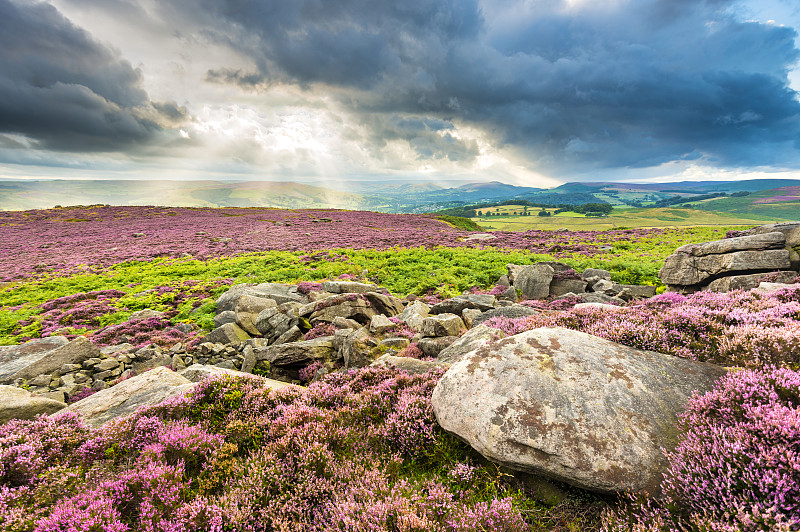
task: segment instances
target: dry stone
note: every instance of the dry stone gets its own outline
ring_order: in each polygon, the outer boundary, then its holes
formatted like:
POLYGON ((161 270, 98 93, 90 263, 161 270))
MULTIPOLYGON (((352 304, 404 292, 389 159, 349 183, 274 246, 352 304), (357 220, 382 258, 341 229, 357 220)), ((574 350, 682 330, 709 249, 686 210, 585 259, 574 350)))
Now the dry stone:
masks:
POLYGON ((667 463, 661 448, 674 449, 678 435, 678 417, 694 392, 705 392, 726 372, 723 368, 657 353, 638 350, 580 332, 561 328, 540 328, 512 336, 469 352, 451 367, 440 380, 433 393, 432 403, 437 420, 444 429, 458 435, 488 459, 518 470, 544 475, 583 488, 601 492, 646 491, 656 495, 667 463))
POLYGON ((297 366, 306 365, 314 361, 334 360, 333 342, 333 336, 326 336, 310 340, 306 340, 270 346, 254 349, 255 355, 257 360, 267 360, 271 365, 282 366, 297 366))
POLYGON ((226 323, 220 327, 216 328, 203 338, 202 342, 207 342, 223 344, 234 344, 248 340, 252 337, 240 327, 234 323, 226 323))
POLYGON ((374 292, 367 292, 364 296, 376 313, 391 317, 395 316, 404 311, 404 306, 403 301, 391 295, 374 292))
POLYGON ((27 366, 39 361, 49 353, 57 348, 65 345, 69 342, 67 338, 60 336, 50 337, 32 340, 20 345, 4 346, 0 346, 0 384, 13 382, 13 375, 27 366))
POLYGON ((100 349, 84 337, 79 337, 67 343, 53 349, 22 357, 22 361, 10 361, 10 364, 4 364, 5 367, 14 367, 19 368, 16 372, 5 378, 0 382, 9 383, 17 379, 30 379, 42 374, 55 373, 63 364, 80 364, 87 359, 100 356, 100 349))
POLYGON ((35 396, 28 391, 14 386, 0 385, 0 424, 5 423, 12 419, 32 419, 41 414, 50 414, 62 409, 67 405, 63 401, 57 401, 50 398, 35 396))
POLYGON ((308 315, 311 322, 325 322, 332 323, 337 317, 341 317, 355 320, 361 324, 368 324, 372 316, 380 313, 376 309, 367 299, 365 295, 361 294, 346 294, 342 295, 337 295, 311 304, 314 305, 309 314, 307 306, 302 307, 299 311, 300 315, 308 315))
POLYGON ((711 282, 706 289, 715 292, 727 292, 742 289, 747 290, 757 288, 761 282, 770 278, 772 282, 785 283, 791 282, 798 277, 798 273, 793 271, 785 271, 783 272, 778 272, 743 275, 724 277, 711 282))
POLYGON ((380 314, 372 317, 369 325, 369 329, 370 333, 375 334, 382 334, 389 329, 395 326, 395 323, 389 320, 385 315, 380 314))
POLYGON ((539 263, 522 268, 514 277, 514 288, 520 290, 525 299, 542 299, 548 297, 549 293, 550 285, 553 279, 554 271, 551 265, 539 263))
POLYGON ((424 374, 443 365, 437 361, 426 361, 405 357, 401 357, 389 355, 383 355, 370 364, 371 366, 382 367, 394 367, 406 371, 411 374, 424 374))
POLYGON ((468 331, 449 346, 438 353, 437 358, 439 362, 450 364, 455 363, 468 353, 472 352, 494 340, 498 340, 507 336, 501 330, 481 324, 468 331))
POLYGON ((428 337, 453 336, 457 336, 464 326, 463 322, 459 316, 452 314, 440 314, 438 315, 429 317, 424 319, 422 329, 422 335, 428 337))

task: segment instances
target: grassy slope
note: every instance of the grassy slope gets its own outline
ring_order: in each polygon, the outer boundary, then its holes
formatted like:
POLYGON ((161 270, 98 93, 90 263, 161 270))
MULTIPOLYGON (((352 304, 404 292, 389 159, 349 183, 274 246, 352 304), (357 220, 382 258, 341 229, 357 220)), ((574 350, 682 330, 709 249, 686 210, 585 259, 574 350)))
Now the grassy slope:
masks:
POLYGON ((732 197, 716 199, 698 203, 695 208, 707 211, 712 211, 730 213, 735 213, 741 216, 760 218, 771 221, 791 221, 800 219, 800 201, 785 201, 773 203, 755 203, 760 199, 773 197, 786 193, 781 188, 756 192, 747 197, 732 197))

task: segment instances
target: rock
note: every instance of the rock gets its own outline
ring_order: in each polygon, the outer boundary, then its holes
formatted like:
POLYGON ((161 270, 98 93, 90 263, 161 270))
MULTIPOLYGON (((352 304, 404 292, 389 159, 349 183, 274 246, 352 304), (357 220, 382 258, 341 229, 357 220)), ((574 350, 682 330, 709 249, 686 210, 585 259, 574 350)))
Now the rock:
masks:
POLYGON ((129 319, 130 321, 150 319, 151 318, 163 318, 165 313, 151 309, 143 309, 132 313, 129 319))
POLYGON ((254 351, 256 359, 260 361, 264 360, 268 361, 270 365, 281 366, 296 366, 307 365, 314 361, 320 361, 331 360, 335 359, 331 335, 310 340, 306 340, 277 345, 273 345, 256 349, 254 351))
POLYGON ((179 373, 184 377, 194 383, 200 382, 207 378, 222 375, 228 375, 234 377, 243 377, 251 380, 255 379, 259 382, 261 382, 267 387, 273 390, 277 390, 288 387, 293 387, 295 385, 242 372, 230 369, 226 369, 215 366, 211 366, 199 364, 194 364, 179 373))
MULTIPOLYGON (((78 371, 82 369, 82 364, 64 364, 56 371, 61 375, 69 373, 73 373, 78 371)), ((108 367, 103 369, 109 369, 108 367)), ((115 359, 110 359, 113 360, 115 359)))
POLYGON ((369 292, 364 295, 372 308, 379 314, 382 314, 389 317, 395 316, 404 311, 404 306, 402 300, 390 295, 373 292, 369 292))
POLYGON ((662 475, 668 464, 661 449, 673 449, 678 439, 678 417, 694 392, 707 392, 726 370, 717 366, 635 349, 580 332, 561 328, 541 328, 515 335, 467 354, 452 366, 440 380, 433 393, 432 404, 439 424, 446 430, 456 434, 488 459, 515 469, 554 478, 582 488, 602 492, 645 491, 657 496, 662 475))
POLYGON ((554 279, 551 283, 549 289, 549 296, 557 297, 567 293, 584 293, 587 286, 587 282, 580 279, 554 279))
POLYGON ((38 342, 29 348, 25 348, 26 343, 21 346, 12 346, 19 348, 4 350, 0 355, 0 383, 10 383, 17 379, 30 379, 41 374, 47 374, 55 372, 64 364, 80 364, 87 359, 100 356, 100 349, 84 337, 79 337, 65 344, 60 340, 51 343, 45 342, 38 342), (20 356, 17 360, 11 358, 15 355, 20 356), (61 344, 53 349, 53 345, 61 344))
POLYGON ((494 308, 496 297, 492 295, 478 294, 472 294, 468 295, 464 295, 445 300, 435 305, 430 308, 429 314, 435 315, 447 313, 460 315, 466 309, 476 309, 483 311, 494 308))
POLYGON ((417 344, 420 349, 427 357, 436 358, 440 352, 454 343, 458 339, 454 336, 444 336, 440 337, 421 338, 417 343, 417 344))
POLYGON ((143 406, 155 405, 166 399, 190 390, 194 385, 189 380, 165 367, 158 367, 142 374, 128 379, 112 387, 98 391, 94 394, 74 403, 63 410, 80 413, 89 425, 96 427, 102 426, 109 421, 116 418, 130 415, 143 406))
POLYGON ((407 347, 411 343, 407 338, 397 337, 392 337, 380 341, 379 346, 395 349, 401 350, 407 347))
POLYGON ((592 309, 615 310, 622 308, 619 306, 610 304, 594 302, 585 302, 583 303, 579 303, 574 306, 573 310, 588 309, 592 309))
POLYGON ((524 267, 514 278, 514 288, 520 290, 524 299, 542 299, 548 297, 550 284, 553 279, 554 269, 549 265, 540 263, 524 267))
POLYGON ((377 285, 351 281, 335 280, 333 281, 324 281, 321 287, 322 291, 334 294, 378 292, 379 288, 377 285))
POLYGON ((618 284, 614 283, 612 290, 617 292, 616 297, 618 297, 624 301, 630 301, 635 299, 650 298, 656 295, 656 287, 647 285, 632 285, 618 284))
POLYGON ((728 238, 710 242, 697 244, 687 244, 676 249, 675 253, 683 254, 698 257, 725 254, 742 251, 781 249, 785 247, 786 236, 781 232, 776 231, 763 234, 756 234, 732 238, 728 238))
POLYGON ((293 326, 285 332, 278 337, 273 343, 273 345, 278 345, 297 341, 303 337, 303 333, 298 326, 293 326))
POLYGON ((332 323, 335 328, 340 329, 359 329, 362 325, 354 320, 349 319, 341 317, 336 317, 332 323))
POLYGON ((95 371, 102 371, 111 370, 116 368, 120 365, 119 361, 113 358, 108 358, 103 360, 98 364, 94 368, 95 371))
POLYGON ((683 253, 676 253, 667 257, 665 264, 659 274, 663 283, 669 285, 678 285, 687 286, 696 285, 713 280, 717 277, 732 272, 749 272, 784 270, 790 267, 790 252, 784 249, 778 250, 748 251, 739 251, 727 254, 695 256, 683 253))
POLYGON ((625 304, 625 301, 617 297, 608 295, 600 292, 595 292, 593 293, 587 293, 575 295, 576 294, 565 294, 564 297, 573 296, 577 297, 584 303, 594 303, 611 304, 621 306, 625 304))
POLYGON ((234 363, 230 360, 223 360, 214 364, 213 365, 213 366, 221 369, 231 370, 235 370, 236 368, 234 363))
POLYGON ((471 328, 473 326, 473 322, 475 318, 481 315, 482 311, 477 309, 464 309, 461 313, 462 319, 467 328, 471 328))
POLYGON ((179 372, 187 367, 185 362, 183 358, 178 354, 173 354, 170 365, 173 371, 179 372))
POLYGON ((369 328, 370 333, 375 334, 383 334, 387 330, 395 326, 395 323, 389 320, 385 315, 380 314, 372 317, 370 321, 369 328))
POLYGON ((37 415, 44 414, 50 414, 62 409, 67 404, 46 397, 36 396, 25 390, 14 386, 0 385, 0 424, 6 423, 12 419, 34 419, 37 415))
POLYGON ((222 326, 215 329, 203 338, 203 342, 207 342, 223 344, 235 344, 246 341, 251 338, 250 335, 234 323, 227 323, 222 326))
POLYGON ((296 285, 290 285, 275 283, 263 283, 258 285, 252 284, 244 284, 234 285, 217 299, 217 308, 219 313, 228 310, 235 310, 238 299, 243 295, 247 295, 275 300, 278 305, 289 302, 305 303, 306 299, 303 295, 298 293, 296 285))
POLYGON ((581 273, 581 278, 589 284, 587 285, 593 285, 597 282, 601 280, 611 280, 611 273, 607 270, 591 268, 588 268, 581 273))
POLYGON ((523 305, 519 305, 515 304, 510 306, 500 308, 487 311, 480 314, 480 315, 473 319, 472 328, 476 327, 492 317, 503 317, 512 319, 539 314, 539 311, 523 305))
POLYGON ((266 308, 259 313, 256 320, 255 325, 257 329, 268 341, 273 342, 278 338, 289 330, 297 325, 297 318, 288 315, 281 312, 276 308, 266 308))
POLYGON ((345 368, 347 369, 364 367, 368 365, 372 362, 371 351, 367 343, 369 340, 369 334, 367 328, 363 327, 349 334, 341 340, 341 346, 338 352, 339 357, 343 359, 345 368))
MULTIPOLYGON (((162 353, 140 361, 133 364, 132 368, 135 373, 139 374, 155 368, 169 366, 172 362, 172 356, 162 353)), ((95 379, 99 378, 99 374, 95 374, 95 379)))
MULTIPOLYGON (((336 317, 342 317, 354 320, 363 325, 368 324, 373 316, 380 313, 373 307, 364 294, 344 294, 334 296, 315 303, 309 318, 313 322, 317 322, 321 321, 325 322, 332 323, 336 317)), ((300 315, 305 315, 308 310, 305 306, 299 310, 300 315)))
POLYGON ((250 345, 246 345, 243 351, 243 360, 241 368, 241 371, 247 373, 252 373, 255 367, 257 361, 253 347, 250 345))
POLYGON ((566 264, 554 261, 542 261, 537 263, 541 265, 548 265, 553 268, 554 272, 558 273, 559 272, 563 272, 568 270, 572 270, 572 267, 566 264))
POLYGON ((237 300, 235 310, 236 323, 246 332, 251 335, 258 336, 260 333, 255 324, 258 318, 260 312, 267 308, 275 308, 279 305, 272 299, 244 294, 237 300))
POLYGON ((761 282, 756 289, 757 292, 764 294, 772 293, 781 290, 788 288, 798 288, 798 284, 779 283, 765 282, 761 282))
POLYGON ((401 321, 407 325, 412 329, 418 332, 422 330, 422 324, 425 318, 429 316, 430 308, 432 308, 420 300, 415 300, 406 307, 397 317, 401 321))
POLYGON ((43 398, 52 400, 61 403, 65 406, 67 401, 66 394, 62 391, 49 391, 51 392, 46 392, 38 394, 38 396, 43 398))
POLYGON ((441 367, 441 364, 436 361, 424 361, 408 357, 401 357, 389 355, 383 355, 370 364, 370 366, 385 367, 396 367, 411 374, 424 374, 435 368, 441 367))
POLYGON ((616 296, 617 292, 614 291, 614 287, 616 283, 609 280, 601 279, 592 285, 592 291, 598 293, 606 293, 607 295, 611 295, 616 296))
POLYGON ((431 316, 424 319, 422 329, 422 335, 427 337, 454 336, 458 335, 464 326, 463 322, 459 316, 452 314, 440 314, 435 316, 431 316))
POLYGON ((462 239, 463 241, 482 240, 480 241, 487 240, 491 240, 496 238, 497 236, 486 233, 474 233, 462 239))
POLYGON ((492 341, 501 339, 507 336, 501 330, 481 324, 468 331, 449 346, 438 353, 437 360, 443 363, 452 364, 460 360, 463 356, 484 346, 492 341))
POLYGON ((772 282, 785 283, 793 281, 798 276, 797 272, 791 271, 782 271, 784 272, 761 273, 757 274, 728 276, 713 281, 707 286, 707 290, 715 292, 727 292, 742 289, 747 290, 755 288, 765 279, 771 279, 772 282))
POLYGON ((8 383, 13 382, 12 376, 18 371, 44 357, 49 352, 68 343, 68 341, 65 337, 57 336, 50 337, 32 340, 20 345, 4 346, 0 346, 0 383, 8 383))
POLYGON ((497 281, 495 284, 501 286, 510 287, 511 283, 509 278, 507 274, 503 274, 497 281))

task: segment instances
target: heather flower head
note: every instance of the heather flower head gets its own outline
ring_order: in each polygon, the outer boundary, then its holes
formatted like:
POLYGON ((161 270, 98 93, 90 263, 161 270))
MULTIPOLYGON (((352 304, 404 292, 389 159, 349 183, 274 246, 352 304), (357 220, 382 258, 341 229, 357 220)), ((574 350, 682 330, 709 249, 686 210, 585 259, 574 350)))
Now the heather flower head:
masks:
POLYGON ((323 322, 319 322, 304 335, 304 340, 309 340, 325 336, 333 336, 336 330, 336 327, 329 323, 323 322))

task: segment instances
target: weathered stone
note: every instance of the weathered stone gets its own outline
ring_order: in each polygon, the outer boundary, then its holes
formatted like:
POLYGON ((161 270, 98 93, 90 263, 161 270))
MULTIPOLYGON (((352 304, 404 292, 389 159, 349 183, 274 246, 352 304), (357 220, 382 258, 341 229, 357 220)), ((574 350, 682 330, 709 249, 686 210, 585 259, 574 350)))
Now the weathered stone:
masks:
POLYGON ((32 395, 29 391, 13 386, 4 385, 0 385, 0 424, 5 423, 12 419, 32 419, 41 414, 51 414, 65 407, 64 403, 45 397, 32 395))
POLYGON ((258 331, 269 341, 273 341, 282 335, 297 324, 297 319, 281 312, 276 308, 266 308, 260 312, 256 320, 255 325, 258 331))
POLYGON ((252 284, 241 284, 233 286, 218 298, 217 305, 218 312, 222 312, 228 310, 235 310, 238 299, 243 295, 247 295, 275 300, 278 305, 292 301, 302 303, 306 303, 306 298, 297 292, 297 286, 275 283, 263 283, 258 285, 252 284))
POLYGON ((550 285, 553 279, 554 269, 549 265, 541 263, 523 267, 514 277, 514 288, 520 290, 525 299, 542 299, 548 297, 550 285))
POLYGON ((351 281, 335 280, 333 281, 324 281, 321 287, 322 291, 328 292, 333 294, 358 293, 376 292, 380 289, 377 285, 351 281))
POLYGON ((164 318, 164 312, 158 311, 151 309, 141 309, 143 310, 136 311, 132 313, 129 319, 130 321, 143 320, 153 318, 164 318))
POLYGON ((684 254, 696 257, 725 254, 741 251, 780 249, 784 248, 786 239, 785 235, 781 232, 776 231, 762 234, 756 234, 732 238, 728 238, 710 242, 695 244, 687 244, 676 249, 675 253, 684 254))
POLYGON ((785 238, 785 246, 788 248, 793 248, 797 250, 800 246, 800 222, 794 221, 763 225, 749 230, 745 232, 745 235, 753 235, 770 233, 775 232, 780 232, 784 234, 785 238))
POLYGON ((675 253, 667 258, 664 265, 659 274, 662 281, 668 285, 681 285, 686 286, 697 285, 709 281, 721 275, 730 275, 730 272, 751 272, 785 270, 790 267, 790 252, 784 249, 770 249, 755 251, 738 251, 726 254, 697 256, 686 253, 675 253))
MULTIPOLYGON (((334 351, 340 353, 345 340, 348 336, 356 330, 360 329, 360 327, 356 322, 356 326, 353 328, 349 328, 337 329, 334 333, 332 343, 334 351)), ((342 358, 341 354, 339 358, 342 358)))
POLYGON ((227 323, 222 326, 215 329, 203 338, 203 342, 209 342, 223 344, 231 344, 243 342, 251 338, 249 334, 242 329, 237 325, 233 323, 227 323))
POLYGON ((97 371, 102 371, 114 369, 120 365, 119 361, 113 358, 110 358, 103 360, 93 368, 97 371))
POLYGON ((379 313, 370 303, 367 299, 365 294, 344 294, 331 297, 316 303, 309 319, 313 322, 317 322, 321 321, 331 323, 337 317, 342 317, 355 320, 360 324, 367 324, 373 316, 379 313))
POLYGON ((419 300, 415 300, 408 305, 397 317, 400 321, 404 322, 407 326, 416 331, 421 331, 424 319, 429 316, 430 306, 419 300))
POLYGON ((504 274, 498 279, 498 281, 494 284, 502 286, 508 287, 512 286, 509 278, 508 275, 504 274))
POLYGON ((82 364, 64 364, 56 371, 62 375, 79 371, 82 367, 82 364))
POLYGON ((246 345, 243 351, 243 360, 241 368, 241 371, 247 373, 252 373, 256 365, 257 361, 253 347, 250 345, 246 345))
POLYGON ((607 270, 592 268, 588 268, 582 272, 581 277, 584 281, 586 281, 589 285, 593 285, 597 282, 601 280, 611 280, 611 273, 607 270))
POLYGON ((397 337, 392 337, 380 341, 379 346, 401 350, 407 347, 411 343, 407 338, 397 337))
POLYGON ((547 476, 587 489, 603 492, 644 491, 657 495, 662 475, 668 465, 661 448, 673 449, 678 439, 678 417, 694 392, 706 392, 725 371, 721 367, 657 353, 638 350, 580 332, 561 328, 541 328, 511 336, 467 354, 447 371, 433 392, 432 403, 439 425, 466 441, 487 458, 511 468, 547 476))
POLYGON ((359 329, 362 325, 354 320, 349 319, 341 317, 336 317, 332 323, 335 328, 340 329, 359 329))
POLYGON ((456 362, 468 353, 472 352, 494 340, 498 340, 507 336, 501 330, 481 324, 468 331, 449 346, 438 353, 437 360, 443 363, 451 364, 456 362))
POLYGON ((766 279, 771 279, 771 282, 785 283, 793 281, 798 275, 797 272, 791 271, 764 273, 745 275, 738 275, 723 277, 713 281, 707 286, 707 290, 715 292, 727 292, 741 289, 748 290, 758 287, 761 282, 766 279))
POLYGON ((513 319, 539 314, 539 311, 523 305, 515 305, 495 309, 483 312, 480 315, 473 319, 472 326, 474 328, 491 318, 496 317, 503 317, 513 319))
POLYGON ((798 288, 798 284, 794 283, 791 284, 787 283, 761 282, 756 289, 757 292, 764 294, 772 293, 781 290, 789 288, 798 288))
POLYGON ((454 336, 443 336, 441 337, 433 337, 421 338, 417 343, 418 347, 427 357, 436 358, 439 353, 454 343, 458 339, 454 336))
POLYGON ((267 308, 277 308, 277 303, 272 299, 254 296, 245 294, 237 300, 235 309, 236 323, 245 331, 249 334, 257 337, 260 333, 255 324, 261 311, 267 308))
POLYGON ((549 289, 549 296, 557 297, 567 293, 583 293, 587 286, 587 282, 580 279, 554 279, 551 283, 549 289))
POLYGON ((0 346, 0 383, 8 383, 13 382, 12 376, 18 371, 42 358, 49 352, 68 343, 67 338, 59 336, 50 337, 32 340, 20 345, 4 346, 0 346))
POLYGON ((492 240, 496 238, 496 236, 488 233, 474 233, 462 239, 463 241, 482 240, 480 241, 488 240, 492 240))
POLYGON ((306 365, 314 361, 333 360, 335 357, 332 342, 333 336, 326 336, 310 340, 306 340, 271 346, 260 348, 254 350, 256 359, 260 361, 265 360, 275 366, 293 366, 306 365))
POLYGON ((29 385, 36 387, 46 387, 50 386, 52 379, 51 375, 47 374, 42 374, 30 380, 29 385))
POLYGON ((450 336, 457 336, 464 326, 463 322, 459 316, 452 314, 440 314, 438 315, 429 317, 424 319, 422 329, 422 335, 427 337, 450 336))
POLYGON ((372 363, 371 350, 368 344, 369 338, 369 333, 366 327, 361 328, 352 332, 342 339, 340 350, 338 352, 339 358, 343 359, 345 368, 347 369, 364 367, 372 363))
MULTIPOLYGON (((149 358, 143 359, 133 364, 132 368, 135 373, 139 374, 158 367, 167 366, 172 363, 172 357, 168 354, 159 354, 149 358)), ((98 378, 96 374, 94 378, 98 378)))
POLYGON ((371 306, 378 313, 390 317, 395 316, 404 311, 404 305, 402 300, 391 295, 373 292, 369 292, 364 295, 371 306))
POLYGON ((307 296, 310 302, 314 302, 331 297, 338 294, 324 291, 311 291, 307 296))
POLYGON ((648 298, 655 296, 656 291, 656 287, 648 285, 634 285, 618 284, 614 283, 613 290, 617 291, 617 297, 625 301, 629 301, 637 299, 648 298))
POLYGON ((576 296, 584 303, 598 303, 620 305, 624 305, 625 301, 620 298, 613 296, 611 296, 601 292, 593 292, 595 293, 573 294, 566 294, 562 297, 576 296))
POLYGON ((273 343, 273 345, 278 345, 297 341, 303 337, 303 333, 301 329, 297 326, 293 326, 278 337, 273 343))
POLYGON ((594 283, 591 288, 593 292, 602 293, 606 293, 607 295, 611 295, 616 296, 616 292, 614 290, 615 283, 609 280, 601 279, 594 283))
POLYGON ((223 369, 235 370, 236 368, 234 363, 230 360, 222 360, 222 361, 215 363, 214 366, 218 368, 223 369))
POLYGON ((395 327, 396 324, 389 320, 389 318, 381 314, 372 317, 369 324, 369 329, 370 333, 375 334, 382 334, 389 329, 395 327))
POLYGON ((619 306, 610 304, 594 302, 585 302, 583 303, 579 303, 574 306, 572 310, 591 309, 616 310, 622 308, 619 306))
POLYGON ((17 379, 29 379, 42 374, 55 372, 64 364, 80 364, 91 357, 99 357, 101 350, 84 337, 79 337, 65 344, 60 340, 50 343, 38 342, 28 349, 23 348, 25 344, 18 349, 4 350, 0 355, 2 362, 0 366, 0 383, 10 383, 17 379), (19 360, 9 359, 15 354, 19 355, 19 360), (53 349, 49 349, 54 345, 61 345, 53 349))
POLYGON ((172 355, 171 366, 174 371, 179 372, 187 367, 186 363, 183 358, 178 354, 172 355))
POLYGON ((461 313, 462 319, 467 328, 471 328, 473 325, 473 320, 477 317, 481 315, 482 311, 477 309, 464 309, 461 313))
POLYGON ((457 296, 453 298, 445 300, 435 305, 430 308, 429 314, 434 315, 448 313, 460 315, 466 309, 477 309, 481 311, 488 310, 495 307, 496 297, 492 295, 480 294, 465 295, 457 296))
POLYGON ((425 374, 431 370, 442 366, 438 361, 425 361, 407 357, 401 357, 389 355, 383 355, 370 364, 371 366, 382 367, 395 367, 411 374, 425 374))
POLYGON ((43 398, 52 400, 65 405, 67 400, 66 394, 62 391, 52 391, 48 392, 45 392, 37 395, 43 398))
POLYGON ((164 367, 158 367, 142 374, 128 379, 112 387, 99 391, 92 395, 74 403, 63 410, 80 413, 89 425, 96 427, 101 426, 113 419, 131 414, 144 405, 155 405, 168 398, 189 391, 194 385, 189 380, 164 367))

